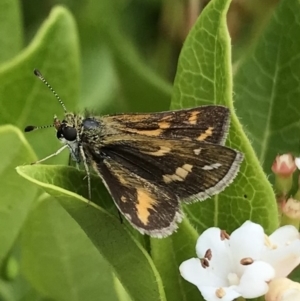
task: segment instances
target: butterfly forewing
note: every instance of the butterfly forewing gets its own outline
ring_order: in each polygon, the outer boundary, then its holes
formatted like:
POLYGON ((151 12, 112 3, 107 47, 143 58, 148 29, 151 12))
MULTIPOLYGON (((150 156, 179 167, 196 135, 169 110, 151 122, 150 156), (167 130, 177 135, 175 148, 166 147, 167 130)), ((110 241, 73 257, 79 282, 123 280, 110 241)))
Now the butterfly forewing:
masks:
POLYGON ((221 106, 203 106, 195 108, 183 110, 162 112, 150 114, 121 114, 101 117, 105 122, 104 126, 108 126, 121 133, 125 134, 142 135, 151 137, 168 138, 177 139, 203 141, 216 144, 223 144, 225 141, 229 125, 229 112, 228 108, 221 106))

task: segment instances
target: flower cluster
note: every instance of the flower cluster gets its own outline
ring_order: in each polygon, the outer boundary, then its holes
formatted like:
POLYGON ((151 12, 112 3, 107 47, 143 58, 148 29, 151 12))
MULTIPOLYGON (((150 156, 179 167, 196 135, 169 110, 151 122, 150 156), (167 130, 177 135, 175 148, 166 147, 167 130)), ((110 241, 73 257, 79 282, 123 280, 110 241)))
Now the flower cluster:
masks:
POLYGON ((198 258, 192 258, 183 262, 180 266, 180 272, 183 278, 197 286, 205 300, 210 301, 231 301, 238 297, 251 298, 255 298, 264 295, 267 301, 280 300, 290 300, 281 298, 283 295, 288 297, 292 294, 299 297, 300 291, 299 284, 291 282, 285 278, 300 262, 300 239, 298 231, 294 226, 285 226, 278 229, 270 236, 266 236, 262 227, 255 223, 248 221, 230 235, 218 228, 211 228, 202 233, 197 242, 196 247, 196 251, 198 258), (278 291, 279 285, 282 285, 282 289, 278 291))

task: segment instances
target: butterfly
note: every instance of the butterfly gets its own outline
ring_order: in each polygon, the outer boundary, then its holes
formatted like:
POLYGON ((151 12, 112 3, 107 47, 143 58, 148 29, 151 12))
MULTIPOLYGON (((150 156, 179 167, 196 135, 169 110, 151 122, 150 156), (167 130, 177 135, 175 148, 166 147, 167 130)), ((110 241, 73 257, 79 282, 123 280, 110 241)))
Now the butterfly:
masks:
MULTIPOLYGON (((55 153, 37 162, 42 162, 67 148, 73 160, 78 164, 82 162, 87 173, 89 196, 91 196, 90 173, 91 166, 102 180, 119 211, 128 221, 135 228, 143 234, 147 234, 153 237, 166 237, 175 231, 183 217, 180 204, 203 200, 221 192, 233 181, 237 174, 243 158, 243 154, 224 145, 229 127, 230 114, 229 109, 223 106, 213 105, 202 106, 186 109, 152 113, 121 114, 98 116, 76 114, 68 112, 64 104, 39 71, 35 69, 34 74, 39 78, 49 87, 56 97, 64 110, 64 117, 62 121, 55 117, 52 125, 56 130, 57 137, 64 145, 55 153)), ((40 128, 30 125, 25 128, 25 133, 40 128)))

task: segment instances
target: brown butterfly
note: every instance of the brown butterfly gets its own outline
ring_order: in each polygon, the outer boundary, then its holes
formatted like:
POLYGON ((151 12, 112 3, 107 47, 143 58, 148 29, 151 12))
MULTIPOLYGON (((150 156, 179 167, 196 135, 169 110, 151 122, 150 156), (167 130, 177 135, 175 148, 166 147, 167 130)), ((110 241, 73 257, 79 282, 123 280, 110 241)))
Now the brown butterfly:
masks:
MULTIPOLYGON (((101 116, 83 116, 68 112, 64 104, 38 70, 33 71, 53 92, 65 111, 63 121, 55 118, 53 125, 57 132, 57 138, 63 142, 64 146, 55 153, 37 162, 42 162, 68 148, 72 159, 78 163, 83 162, 87 174, 89 194, 91 194, 89 166, 92 166, 102 180, 113 199, 119 211, 123 214, 130 224, 142 233, 155 237, 166 237, 176 230, 182 218, 180 202, 187 203, 206 199, 224 190, 233 180, 237 174, 243 158, 243 154, 224 145, 229 126, 229 109, 222 106, 211 105, 173 111, 139 114, 121 114, 101 116)), ((27 126, 25 130, 27 132, 40 128, 35 126, 27 126)))

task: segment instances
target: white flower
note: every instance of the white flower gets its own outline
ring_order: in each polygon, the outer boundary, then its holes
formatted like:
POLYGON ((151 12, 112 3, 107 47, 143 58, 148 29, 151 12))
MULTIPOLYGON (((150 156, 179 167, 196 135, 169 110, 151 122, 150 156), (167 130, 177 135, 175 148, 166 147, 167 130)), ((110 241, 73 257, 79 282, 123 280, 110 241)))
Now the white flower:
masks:
POLYGON ((180 267, 180 272, 183 278, 197 286, 206 301, 230 301, 241 296, 245 298, 255 298, 266 294, 268 290, 268 282, 275 277, 286 277, 300 262, 300 243, 298 231, 292 226, 286 226, 276 230, 269 238, 265 235, 263 229, 260 225, 247 221, 239 228, 232 233, 230 237, 223 231, 218 228, 211 228, 207 230, 199 237, 196 247, 196 251, 198 258, 193 258, 183 262, 180 267))
POLYGON ((294 268, 300 264, 300 238, 298 230, 293 226, 287 225, 278 229, 265 239, 265 247, 262 254, 261 259, 266 262, 272 265, 275 270, 275 278, 285 277, 289 275, 294 268))

